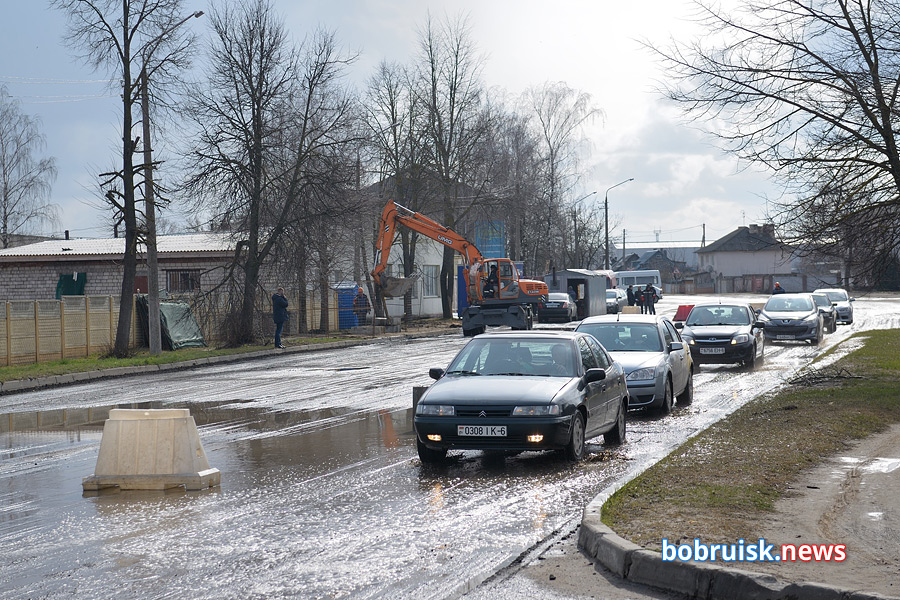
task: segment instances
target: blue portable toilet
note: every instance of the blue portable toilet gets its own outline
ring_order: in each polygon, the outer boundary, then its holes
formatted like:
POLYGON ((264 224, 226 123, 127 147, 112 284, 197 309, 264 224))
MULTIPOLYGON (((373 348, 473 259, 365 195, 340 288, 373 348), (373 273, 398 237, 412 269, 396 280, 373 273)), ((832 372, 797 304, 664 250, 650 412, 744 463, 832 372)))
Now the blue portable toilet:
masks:
POLYGON ((339 329, 349 329, 358 326, 358 320, 356 315, 353 311, 353 306, 355 297, 359 288, 357 284, 353 282, 341 282, 331 287, 337 292, 338 304, 338 317, 339 329))

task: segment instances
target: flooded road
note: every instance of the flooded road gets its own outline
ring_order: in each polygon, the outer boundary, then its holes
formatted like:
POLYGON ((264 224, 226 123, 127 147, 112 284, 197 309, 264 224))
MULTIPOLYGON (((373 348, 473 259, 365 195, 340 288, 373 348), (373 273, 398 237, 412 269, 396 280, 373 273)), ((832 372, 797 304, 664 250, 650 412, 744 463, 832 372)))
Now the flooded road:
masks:
MULTIPOLYGON (((4 598, 63 597, 138 597, 253 598, 295 596, 314 598, 445 598, 459 596, 548 537, 577 523, 586 502, 658 460, 682 441, 754 397, 775 388, 824 350, 861 328, 897 326, 898 301, 869 299, 856 302, 857 322, 828 336, 822 348, 798 345, 768 347, 766 364, 755 373, 734 367, 705 366, 695 377, 695 402, 666 417, 637 413, 629 415, 628 443, 612 452, 595 440, 586 462, 572 467, 552 454, 526 453, 505 459, 476 452, 455 453, 446 467, 425 468, 417 460, 412 430, 411 387, 428 384, 427 368, 446 365, 465 340, 456 334, 415 341, 382 343, 341 350, 289 355, 186 371, 104 381, 0 397, 0 593, 4 598), (209 462, 222 473, 222 487, 199 493, 125 492, 86 496, 80 480, 94 471, 104 418, 114 408, 189 408, 196 421, 209 462)), ((694 301, 686 297, 666 297, 659 312, 673 315, 676 304, 694 301)))

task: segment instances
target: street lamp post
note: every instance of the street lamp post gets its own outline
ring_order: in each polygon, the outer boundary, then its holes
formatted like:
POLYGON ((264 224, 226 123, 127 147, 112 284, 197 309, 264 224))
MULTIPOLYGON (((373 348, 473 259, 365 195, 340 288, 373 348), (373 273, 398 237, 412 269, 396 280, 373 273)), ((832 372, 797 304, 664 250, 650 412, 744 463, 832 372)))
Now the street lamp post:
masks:
MULTIPOLYGON (((154 189, 152 172, 153 168, 150 129, 149 102, 147 59, 145 58, 141 74, 141 92, 142 132, 144 141, 143 156, 146 231, 146 244, 148 275, 148 343, 151 355, 161 355, 161 337, 158 265, 154 189)), ((151 46, 192 18, 198 18, 205 13, 197 11, 183 19, 154 39, 147 46, 151 46)))
POLYGON ((605 193, 604 208, 605 241, 605 249, 604 253, 605 257, 605 269, 609 270, 610 266, 609 257, 609 234, 608 211, 608 192, 614 188, 634 180, 634 178, 629 178, 614 185, 607 189, 605 193))

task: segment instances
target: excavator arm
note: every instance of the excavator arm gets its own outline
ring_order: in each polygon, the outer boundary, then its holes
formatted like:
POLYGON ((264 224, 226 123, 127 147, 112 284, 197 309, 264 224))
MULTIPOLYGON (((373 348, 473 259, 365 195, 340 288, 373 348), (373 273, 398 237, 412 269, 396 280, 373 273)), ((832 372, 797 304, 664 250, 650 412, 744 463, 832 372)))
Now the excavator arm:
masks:
POLYGON ((409 209, 392 201, 388 201, 382 213, 378 237, 376 244, 375 266, 372 273, 375 283, 387 288, 385 273, 398 224, 452 248, 464 257, 467 268, 484 261, 483 257, 477 247, 454 231, 442 225, 421 213, 409 209))

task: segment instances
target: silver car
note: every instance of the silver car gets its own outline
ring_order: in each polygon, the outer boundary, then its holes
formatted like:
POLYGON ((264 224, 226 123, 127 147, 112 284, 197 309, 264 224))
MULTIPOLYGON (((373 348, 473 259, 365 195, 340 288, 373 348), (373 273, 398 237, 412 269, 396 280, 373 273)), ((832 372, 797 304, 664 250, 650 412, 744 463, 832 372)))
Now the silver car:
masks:
POLYGON ((693 396, 693 364, 691 353, 686 349, 678 332, 669 318, 650 314, 621 314, 588 317, 575 330, 593 335, 610 354, 624 368, 629 396, 629 408, 655 407, 665 414, 671 412, 676 396, 679 404, 690 404, 693 396))
POLYGON ((826 295, 835 307, 836 315, 836 323, 853 324, 853 308, 852 303, 856 299, 849 296, 846 290, 838 288, 829 288, 827 289, 816 289, 813 293, 821 293, 826 295))

